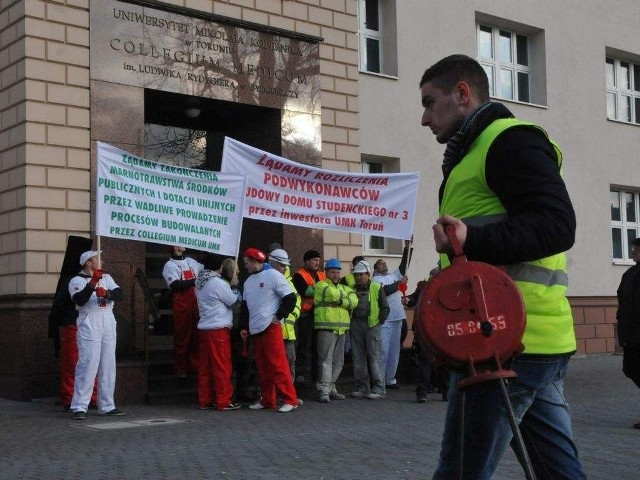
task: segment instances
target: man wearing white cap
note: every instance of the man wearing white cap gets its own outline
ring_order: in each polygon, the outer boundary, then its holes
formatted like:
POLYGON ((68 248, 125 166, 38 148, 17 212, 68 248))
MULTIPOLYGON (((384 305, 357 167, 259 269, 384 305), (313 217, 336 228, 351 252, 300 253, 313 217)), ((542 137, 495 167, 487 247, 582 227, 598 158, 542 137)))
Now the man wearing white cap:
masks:
POLYGON ((116 344, 116 322, 113 313, 113 301, 121 301, 124 297, 122 291, 109 274, 103 273, 98 251, 89 250, 80 256, 81 272, 69 281, 69 293, 78 310, 77 329, 77 338, 79 358, 76 366, 74 391, 70 409, 73 413, 73 419, 84 420, 91 397, 96 376, 98 376, 98 414, 116 416, 125 414, 116 408, 114 401, 116 370, 115 354, 116 344))
POLYGON ((189 257, 185 256, 185 248, 181 246, 170 246, 171 257, 164 265, 162 275, 167 285, 172 292, 173 327, 174 341, 174 370, 177 376, 186 377, 188 373, 198 373, 199 359, 199 346, 198 333, 199 311, 194 287, 197 276, 204 268, 202 264, 189 257))
POLYGON ((352 345, 354 377, 355 388, 351 395, 355 398, 367 398, 376 400, 384 397, 385 393, 384 374, 382 370, 382 348, 381 327, 388 317, 390 310, 382 284, 370 281, 372 270, 368 262, 360 259, 352 269, 355 281, 353 288, 359 301, 352 312, 350 327, 350 333, 352 345))
MULTIPOLYGON (((295 324, 300 315, 301 309, 301 296, 296 292, 296 304, 294 310, 283 320, 283 335, 285 350, 291 373, 293 380, 295 377, 296 345, 295 324)), ((295 289, 290 272, 290 260, 286 251, 281 248, 277 248, 270 251, 268 258, 270 265, 275 269, 284 275, 289 284, 295 289)))

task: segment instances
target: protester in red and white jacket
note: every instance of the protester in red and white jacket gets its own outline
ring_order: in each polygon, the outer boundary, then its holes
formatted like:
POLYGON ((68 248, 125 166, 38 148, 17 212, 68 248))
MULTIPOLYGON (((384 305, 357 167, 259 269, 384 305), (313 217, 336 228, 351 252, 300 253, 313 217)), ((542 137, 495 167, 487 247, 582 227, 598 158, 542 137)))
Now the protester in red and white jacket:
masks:
MULTIPOLYGON (((252 336, 255 358, 261 385, 261 400, 248 408, 256 410, 265 408, 272 409, 276 408, 276 391, 281 394, 284 402, 278 411, 284 413, 294 410, 299 405, 283 343, 282 322, 295 308, 297 299, 294 289, 282 274, 273 268, 264 266, 267 258, 263 252, 255 248, 248 248, 243 255, 244 265, 250 274, 244 283, 243 298, 243 322, 252 336)), ((246 337, 247 333, 243 328, 243 336, 246 337)))
POLYGON ((185 248, 181 246, 170 246, 171 257, 164 265, 162 274, 167 286, 172 290, 172 298, 174 341, 174 370, 179 377, 186 377, 189 372, 198 372, 198 350, 197 325, 199 318, 198 308, 194 288, 195 279, 204 266, 192 258, 184 256, 185 248))

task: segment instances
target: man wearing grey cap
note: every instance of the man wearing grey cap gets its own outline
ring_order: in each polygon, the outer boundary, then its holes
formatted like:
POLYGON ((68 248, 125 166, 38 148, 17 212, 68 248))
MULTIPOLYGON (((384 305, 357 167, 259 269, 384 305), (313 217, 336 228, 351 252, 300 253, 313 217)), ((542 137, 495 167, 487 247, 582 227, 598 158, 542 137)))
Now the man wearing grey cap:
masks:
POLYGON ((70 409, 73 413, 73 419, 84 420, 91 397, 96 376, 98 380, 98 410, 101 415, 119 416, 125 413, 116 408, 114 401, 116 370, 115 352, 116 346, 116 322, 113 312, 114 301, 121 301, 124 297, 122 291, 109 274, 103 273, 98 251, 89 250, 80 256, 80 264, 82 268, 78 275, 72 278, 69 283, 69 293, 78 310, 77 327, 77 338, 79 358, 76 366, 74 391, 70 409))

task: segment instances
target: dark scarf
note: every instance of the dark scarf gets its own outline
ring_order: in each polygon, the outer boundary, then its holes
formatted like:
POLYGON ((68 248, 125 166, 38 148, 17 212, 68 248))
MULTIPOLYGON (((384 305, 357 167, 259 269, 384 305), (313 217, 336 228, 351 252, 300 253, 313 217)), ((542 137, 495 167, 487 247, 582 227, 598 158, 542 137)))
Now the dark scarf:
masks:
POLYGON ((459 130, 448 140, 443 157, 442 169, 444 178, 440 188, 440 199, 441 201, 445 184, 449 175, 453 169, 462 159, 466 154, 469 148, 473 142, 487 126, 497 119, 504 118, 510 118, 514 116, 504 105, 499 103, 485 102, 472 113, 464 122, 459 130))

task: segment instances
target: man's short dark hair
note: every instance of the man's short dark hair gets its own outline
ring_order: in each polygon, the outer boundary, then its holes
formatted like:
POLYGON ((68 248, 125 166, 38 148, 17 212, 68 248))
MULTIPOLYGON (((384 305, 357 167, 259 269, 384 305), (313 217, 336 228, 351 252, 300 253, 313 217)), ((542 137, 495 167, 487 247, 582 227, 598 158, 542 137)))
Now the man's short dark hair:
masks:
POLYGON ((366 258, 364 256, 360 255, 353 257, 352 262, 352 266, 354 266, 361 261, 362 261, 366 258))
POLYGON ((446 93, 450 93, 455 87, 458 82, 463 81, 469 83, 478 99, 484 102, 489 99, 489 86, 487 74, 479 63, 474 59, 465 55, 455 54, 442 59, 427 69, 422 76, 419 87, 422 87, 425 83, 430 82, 436 87, 446 93))
POLYGON ((226 257, 220 254, 210 253, 204 258, 203 262, 203 266, 208 270, 216 270, 220 269, 223 261, 226 257))

